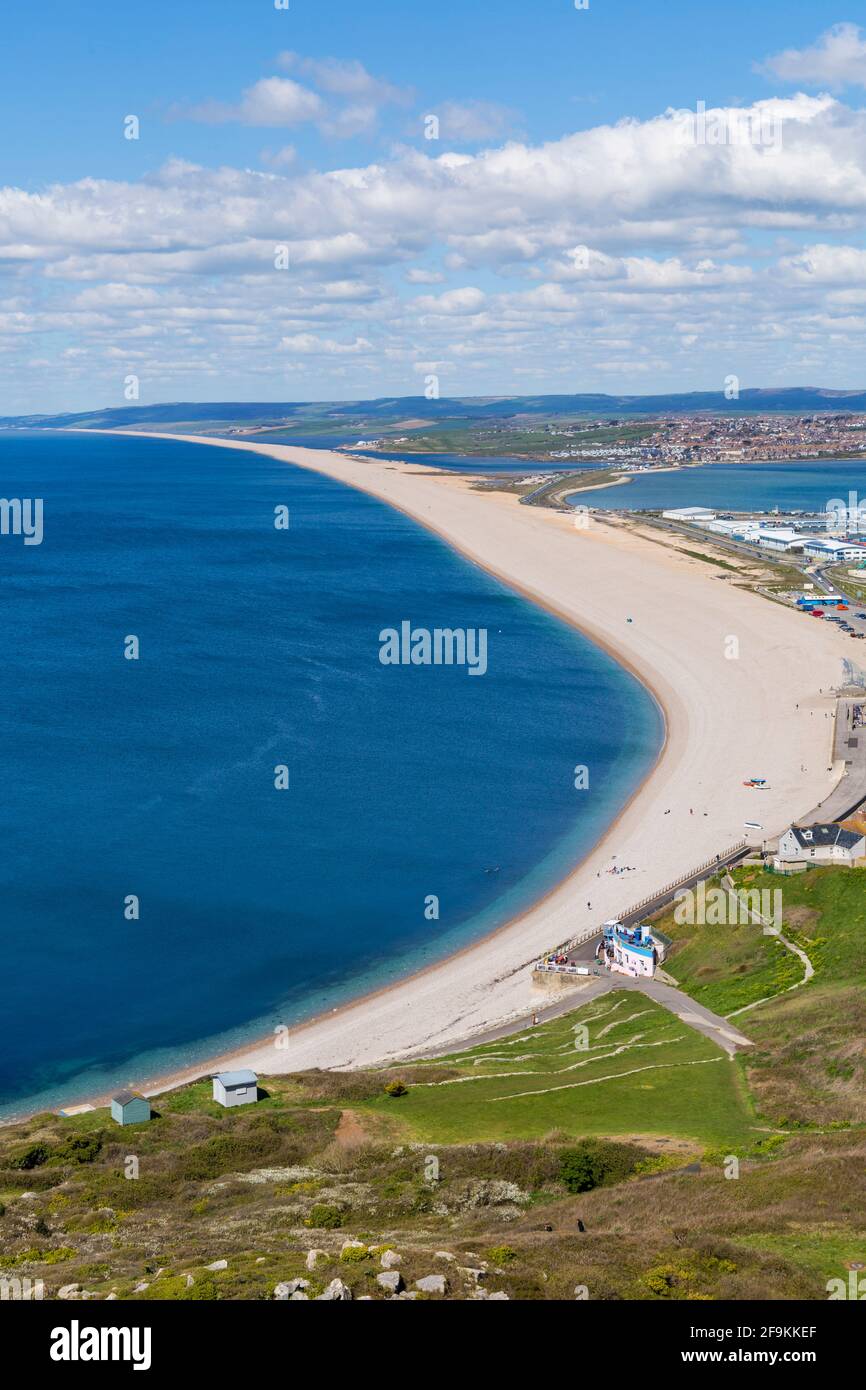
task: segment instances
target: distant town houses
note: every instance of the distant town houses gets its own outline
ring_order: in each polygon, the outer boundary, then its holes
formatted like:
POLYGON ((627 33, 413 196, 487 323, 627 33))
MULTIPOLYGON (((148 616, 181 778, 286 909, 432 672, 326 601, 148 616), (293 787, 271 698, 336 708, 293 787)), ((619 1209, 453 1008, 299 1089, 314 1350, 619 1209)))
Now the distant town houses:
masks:
POLYGON ((857 860, 866 857, 866 837, 858 831, 847 829, 839 824, 816 824, 806 826, 792 826, 780 837, 777 856, 780 863, 816 863, 853 865, 857 860))
MULTIPOLYGON (((743 463, 815 457, 854 456, 866 454, 866 416, 831 413, 795 417, 774 415, 732 414, 728 415, 693 414, 657 417, 647 421, 647 431, 640 439, 580 442, 579 436, 590 431, 623 427, 623 420, 599 419, 547 428, 549 433, 572 438, 574 442, 550 455, 559 458, 643 459, 658 464, 721 462, 743 463)), ((508 429, 500 431, 507 438, 508 429)))

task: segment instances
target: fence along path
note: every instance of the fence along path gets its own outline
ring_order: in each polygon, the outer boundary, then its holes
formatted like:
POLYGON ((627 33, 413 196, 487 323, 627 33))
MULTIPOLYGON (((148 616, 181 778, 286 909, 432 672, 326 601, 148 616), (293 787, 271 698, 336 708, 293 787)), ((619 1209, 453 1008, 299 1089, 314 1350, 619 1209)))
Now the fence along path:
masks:
MULTIPOLYGON (((625 923, 637 916, 650 905, 661 907, 674 896, 675 892, 692 884, 709 869, 719 870, 730 865, 748 848, 748 841, 743 839, 723 853, 693 868, 686 874, 649 895, 616 916, 615 920, 625 923)), ((550 950, 548 955, 563 954, 600 933, 599 926, 592 926, 550 950)), ((547 965, 540 959, 534 968, 540 971, 575 973, 578 967, 547 965)))

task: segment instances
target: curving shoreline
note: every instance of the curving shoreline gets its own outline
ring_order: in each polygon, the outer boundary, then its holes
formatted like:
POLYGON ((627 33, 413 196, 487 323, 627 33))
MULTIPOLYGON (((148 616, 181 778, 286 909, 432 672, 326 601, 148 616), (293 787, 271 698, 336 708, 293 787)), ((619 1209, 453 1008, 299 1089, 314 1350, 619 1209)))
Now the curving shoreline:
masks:
MULTIPOLYGON (((179 1071, 138 1082, 153 1094, 230 1062, 267 1072, 366 1065, 448 1045, 499 1023, 526 1016, 538 1002, 530 981, 531 962, 543 949, 617 912, 743 836, 743 820, 756 816, 755 794, 742 787, 743 777, 765 772, 772 787, 759 803, 768 836, 822 800, 839 775, 826 772, 829 696, 818 694, 839 678, 841 652, 835 634, 722 581, 701 564, 647 541, 597 525, 580 532, 560 513, 523 507, 511 495, 475 492, 465 477, 426 467, 297 447, 153 432, 146 436, 256 452, 317 472, 369 493, 411 517, 512 589, 576 627, 636 676, 655 698, 664 716, 665 739, 656 763, 601 839, 563 881, 515 919, 446 959, 291 1029, 288 1047, 276 1048, 272 1036, 179 1071), (623 879, 606 874, 615 857, 637 869, 623 879), (733 635, 741 642, 739 659, 725 659, 725 641, 733 635)), ((574 761, 580 761, 577 730, 574 761)))

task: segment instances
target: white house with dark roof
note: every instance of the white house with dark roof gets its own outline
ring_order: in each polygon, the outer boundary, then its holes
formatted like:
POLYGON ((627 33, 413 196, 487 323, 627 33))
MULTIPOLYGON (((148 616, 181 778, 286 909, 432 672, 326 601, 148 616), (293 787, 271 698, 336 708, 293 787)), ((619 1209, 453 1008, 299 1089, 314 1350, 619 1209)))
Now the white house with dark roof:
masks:
POLYGON ((837 823, 805 826, 792 826, 779 838, 778 859, 784 863, 796 862, 852 865, 855 860, 866 856, 866 837, 856 831, 848 830, 837 823))

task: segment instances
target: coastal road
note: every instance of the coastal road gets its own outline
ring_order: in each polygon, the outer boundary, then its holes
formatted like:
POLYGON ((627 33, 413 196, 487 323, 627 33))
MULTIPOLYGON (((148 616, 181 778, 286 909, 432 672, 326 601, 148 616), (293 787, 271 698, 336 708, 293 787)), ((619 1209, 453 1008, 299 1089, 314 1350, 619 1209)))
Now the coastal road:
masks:
POLYGON ((814 810, 797 821, 798 826, 817 822, 826 823, 844 819, 866 799, 866 725, 860 724, 859 719, 866 716, 866 700, 859 698, 844 698, 837 701, 833 746, 833 761, 844 762, 846 770, 837 785, 814 810))
POLYGON ((601 995, 619 989, 642 992, 675 1015, 678 1019, 716 1044, 732 1058, 739 1048, 751 1047, 755 1044, 728 1020, 715 1014, 678 989, 657 979, 640 980, 621 975, 604 974, 585 977, 553 1003, 539 1008, 517 1019, 466 1037, 444 1050, 440 1048, 413 1053, 405 1060, 427 1060, 497 1041, 532 1029, 534 1016, 539 1024, 562 1016, 582 1007, 601 995))
MULTIPOLYGON (((624 987, 639 990, 673 1013, 684 1023, 701 1033, 722 1048, 731 1058, 738 1049, 755 1045, 743 1033, 726 1019, 715 1014, 679 990, 656 979, 640 981, 625 978, 624 987)), ((611 988, 623 988, 619 979, 611 979, 611 988)))

